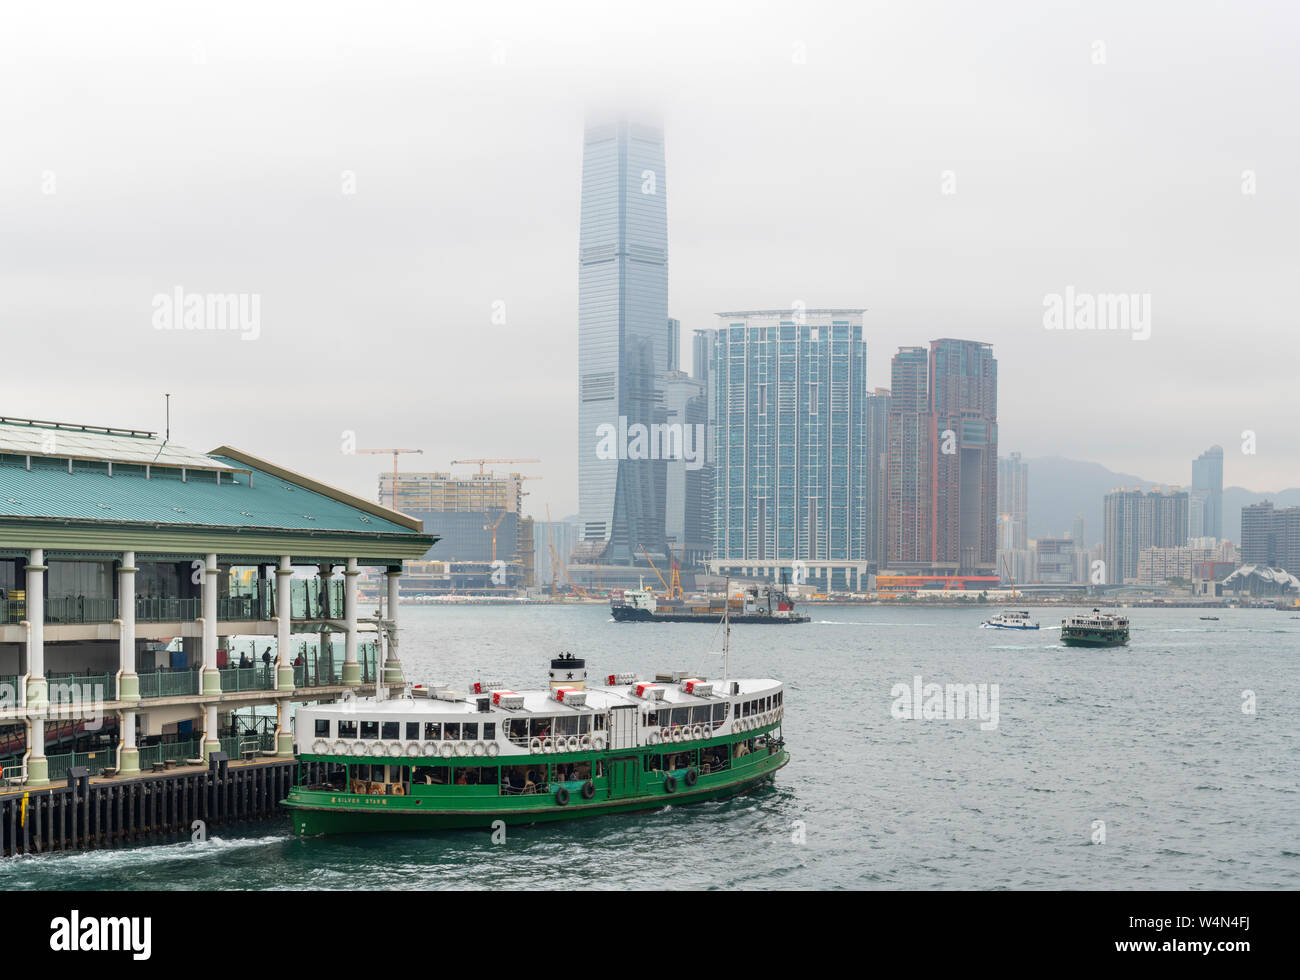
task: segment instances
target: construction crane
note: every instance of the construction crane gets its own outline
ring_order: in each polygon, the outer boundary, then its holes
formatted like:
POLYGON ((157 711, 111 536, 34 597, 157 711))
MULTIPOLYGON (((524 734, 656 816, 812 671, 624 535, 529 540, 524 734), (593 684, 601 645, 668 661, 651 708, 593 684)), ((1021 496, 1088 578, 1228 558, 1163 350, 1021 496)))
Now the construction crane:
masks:
POLYGON ((640 545, 641 549, 645 558, 663 586, 667 594, 671 592, 670 586, 664 579, 650 557, 644 546, 640 545))
POLYGON ((419 449, 357 449, 357 454, 386 454, 391 453, 393 457, 393 481, 391 505, 395 508, 396 503, 398 468, 398 458, 400 454, 423 454, 423 450, 419 449))
POLYGON ((489 530, 492 532, 491 545, 491 559, 494 564, 497 559, 496 553, 497 537, 497 531, 507 513, 506 509, 502 511, 494 523, 482 526, 484 530, 489 530))
POLYGON ((540 463, 541 459, 531 458, 474 458, 476 459, 457 460, 451 461, 451 465, 466 465, 477 464, 479 467, 479 475, 484 475, 484 465, 490 464, 535 463, 540 463))
POLYGON ((669 556, 671 564, 671 572, 668 597, 672 599, 680 600, 684 598, 684 594, 681 586, 680 565, 673 551, 671 542, 669 545, 669 556))

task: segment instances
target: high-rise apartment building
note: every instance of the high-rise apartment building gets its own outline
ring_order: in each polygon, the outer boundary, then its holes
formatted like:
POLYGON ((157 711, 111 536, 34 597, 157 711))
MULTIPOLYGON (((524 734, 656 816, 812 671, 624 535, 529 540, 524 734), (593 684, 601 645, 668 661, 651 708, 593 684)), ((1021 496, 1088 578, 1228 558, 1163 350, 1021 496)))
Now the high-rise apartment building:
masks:
POLYGON ((707 450, 707 436, 709 419, 706 384, 677 370, 668 374, 664 382, 664 411, 668 430, 680 444, 680 451, 672 454, 665 467, 665 538, 672 556, 684 567, 694 567, 711 552, 713 543, 711 536, 713 502, 707 450))
POLYGON ((866 563, 866 349, 862 337, 862 309, 754 311, 719 314, 721 325, 715 332, 709 387, 712 400, 715 513, 714 567, 772 568, 798 560, 829 574, 828 589, 855 585, 866 563))
POLYGON ((669 368, 668 255, 664 137, 659 128, 622 120, 586 126, 584 145, 579 250, 579 506, 583 537, 575 552, 575 562, 632 562, 643 547, 662 554, 664 545, 664 463, 661 446, 650 436, 652 425, 663 424, 662 381, 669 368))
POLYGON ((865 497, 866 503, 865 512, 866 528, 864 538, 867 562, 877 571, 886 565, 886 497, 888 450, 889 416, 892 399, 890 388, 877 388, 867 398, 866 417, 867 430, 865 444, 867 456, 864 477, 866 484, 865 497))
POLYGON ((1241 557, 1243 564, 1285 569, 1289 573, 1300 576, 1300 507, 1275 509, 1271 502, 1264 502, 1243 507, 1241 519, 1242 530, 1241 557))
POLYGON ((928 348, 901 348, 892 361, 886 532, 889 564, 892 569, 955 576, 989 576, 995 571, 997 551, 997 366, 989 344, 955 339, 934 340, 928 348))
POLYGON ((1022 459, 1020 453, 1016 452, 998 460, 997 505, 999 526, 998 541, 999 550, 1020 550, 1028 548, 1028 465, 1022 459))
POLYGON ((1118 489, 1106 495, 1104 505, 1104 537, 1103 554, 1105 585, 1115 585, 1138 581, 1140 555, 1144 549, 1186 546, 1188 538, 1188 493, 1177 488, 1168 491, 1155 487, 1148 491, 1140 489, 1118 489))

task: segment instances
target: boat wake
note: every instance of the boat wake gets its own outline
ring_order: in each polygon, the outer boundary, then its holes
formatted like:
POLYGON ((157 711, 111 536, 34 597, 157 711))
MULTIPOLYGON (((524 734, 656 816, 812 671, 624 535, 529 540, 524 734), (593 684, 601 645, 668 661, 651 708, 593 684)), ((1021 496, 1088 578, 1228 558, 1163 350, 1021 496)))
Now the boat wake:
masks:
POLYGON ((0 881, 4 880, 6 871, 21 871, 34 862, 39 862, 41 871, 81 876, 128 867, 137 871, 143 866, 163 863, 221 860, 236 852, 280 844, 293 840, 288 833, 261 837, 228 839, 213 837, 201 843, 187 841, 170 844, 147 844, 96 851, 22 855, 0 862, 0 881))

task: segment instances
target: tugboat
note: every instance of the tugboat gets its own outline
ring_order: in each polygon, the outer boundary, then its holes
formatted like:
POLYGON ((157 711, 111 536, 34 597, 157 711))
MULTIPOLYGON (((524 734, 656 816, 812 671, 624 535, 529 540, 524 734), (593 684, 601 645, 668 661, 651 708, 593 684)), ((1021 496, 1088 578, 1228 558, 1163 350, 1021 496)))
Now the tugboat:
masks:
POLYGON ((1038 630, 1040 627, 1038 623, 1030 618, 1028 611, 1021 611, 1007 610, 981 623, 981 628, 990 628, 1020 630, 1038 630))
POLYGON ((298 780, 285 801, 296 835, 392 831, 421 831, 558 821, 700 802, 747 791, 771 780, 789 760, 782 733, 784 684, 774 679, 728 679, 726 622, 723 680, 714 682, 676 670, 643 680, 633 673, 607 674, 603 683, 588 686, 585 660, 566 653, 550 661, 548 687, 516 691, 496 682, 479 681, 463 694, 444 685, 412 688, 406 698, 391 700, 354 700, 297 709, 295 723, 299 753, 298 780))
POLYGON ((1127 618, 1111 614, 1104 614, 1094 608, 1090 614, 1077 614, 1064 619, 1061 626, 1061 639, 1065 646, 1100 647, 1123 646, 1129 642, 1129 622, 1127 618))
POLYGON ((649 588, 616 592, 611 598, 611 615, 616 622, 685 622, 718 624, 728 615, 731 623, 797 624, 810 622, 810 616, 796 613, 794 602, 784 590, 767 586, 749 586, 738 599, 728 596, 726 601, 691 602, 684 600, 661 600, 649 588))

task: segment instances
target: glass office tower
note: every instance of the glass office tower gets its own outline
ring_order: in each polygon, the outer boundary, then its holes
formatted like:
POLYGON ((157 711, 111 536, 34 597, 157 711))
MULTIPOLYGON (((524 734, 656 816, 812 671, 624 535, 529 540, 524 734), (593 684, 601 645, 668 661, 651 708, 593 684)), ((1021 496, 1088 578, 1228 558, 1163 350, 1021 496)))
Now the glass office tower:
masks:
POLYGON ((639 428, 663 423, 662 380, 668 369, 668 272, 664 138, 662 129, 623 120, 587 125, 584 144, 579 251, 579 505, 582 539, 573 557, 580 562, 619 563, 639 558, 642 545, 651 553, 663 554, 665 467, 656 446, 638 437, 639 428))

